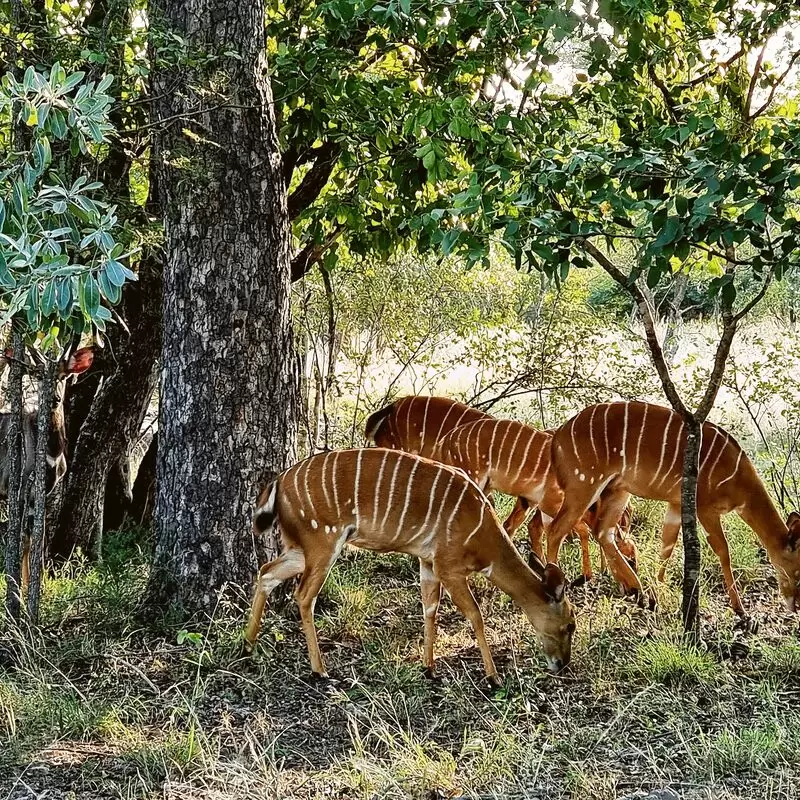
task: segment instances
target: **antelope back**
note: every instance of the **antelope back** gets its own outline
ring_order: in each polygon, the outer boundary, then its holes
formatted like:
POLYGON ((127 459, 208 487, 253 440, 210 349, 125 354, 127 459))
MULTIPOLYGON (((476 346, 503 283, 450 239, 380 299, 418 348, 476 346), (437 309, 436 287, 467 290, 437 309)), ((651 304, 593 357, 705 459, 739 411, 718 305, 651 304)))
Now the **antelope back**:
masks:
POLYGON ((442 439, 435 452, 435 457, 447 463, 462 469, 482 487, 490 484, 492 488, 513 495, 534 499, 542 494, 550 472, 550 435, 517 421, 489 418, 460 426, 453 430, 442 439))
POLYGON ((289 469, 279 477, 276 504, 277 517, 284 539, 305 549, 316 546, 325 548, 342 537, 355 546, 376 550, 405 552, 430 561, 439 549, 478 541, 483 530, 502 535, 502 530, 492 509, 477 486, 456 469, 400 451, 378 448, 366 448, 330 452, 312 456, 289 469))
POLYGON ((457 426, 480 419, 491 419, 490 415, 447 397, 427 396, 406 396, 370 415, 365 426, 365 438, 379 447, 401 450, 430 458, 439 439, 457 426))
MULTIPOLYGON (((638 402, 616 402, 590 406, 564 424, 554 435, 554 462, 559 482, 564 488, 577 482, 591 488, 597 494, 613 477, 620 476, 631 493, 652 499, 679 502, 683 458, 686 441, 685 425, 679 414, 660 405, 638 402)), ((731 435, 713 423, 706 422, 702 429, 698 484, 698 502, 714 495, 717 499, 731 490, 741 472, 747 468, 752 472, 752 466, 740 446, 731 435)))

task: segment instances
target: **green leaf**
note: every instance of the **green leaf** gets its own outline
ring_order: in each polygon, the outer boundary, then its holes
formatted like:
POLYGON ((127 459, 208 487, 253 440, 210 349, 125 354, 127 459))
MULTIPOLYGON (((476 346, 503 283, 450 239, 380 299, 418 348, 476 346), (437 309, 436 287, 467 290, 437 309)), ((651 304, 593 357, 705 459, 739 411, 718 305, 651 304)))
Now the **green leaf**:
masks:
POLYGON ((652 247, 660 249, 673 242, 678 235, 682 231, 682 226, 679 218, 675 216, 669 216, 666 220, 660 234, 653 243, 652 247))

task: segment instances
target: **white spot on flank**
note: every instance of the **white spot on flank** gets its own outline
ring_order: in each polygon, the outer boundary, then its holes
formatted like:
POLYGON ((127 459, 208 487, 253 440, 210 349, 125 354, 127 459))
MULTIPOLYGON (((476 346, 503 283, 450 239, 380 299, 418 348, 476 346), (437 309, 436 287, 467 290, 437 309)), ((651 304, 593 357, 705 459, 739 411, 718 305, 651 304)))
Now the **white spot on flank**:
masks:
POLYGON ((336 526, 332 526, 331 528, 331 532, 335 534, 336 532, 337 534, 337 528, 336 526))
POLYGON ((595 481, 594 477, 590 477, 590 485, 593 485, 595 481))
POLYGON ((310 522, 312 528, 316 530, 318 528, 318 524, 317 520, 313 519, 310 522))
POLYGON ((300 514, 302 519, 305 519, 305 513, 303 509, 301 507, 300 512, 300 514))
POLYGON ((574 472, 574 473, 576 476, 579 475, 580 471, 577 467, 574 472))
POLYGON ((325 528, 325 533, 328 534, 331 532, 330 526, 326 525, 325 528))
POLYGON ((358 514, 357 513, 357 509, 356 507, 352 507, 351 512, 354 515, 358 514))
POLYGON ((586 478, 585 474, 581 473, 580 472, 579 479, 582 482, 584 482, 586 478))

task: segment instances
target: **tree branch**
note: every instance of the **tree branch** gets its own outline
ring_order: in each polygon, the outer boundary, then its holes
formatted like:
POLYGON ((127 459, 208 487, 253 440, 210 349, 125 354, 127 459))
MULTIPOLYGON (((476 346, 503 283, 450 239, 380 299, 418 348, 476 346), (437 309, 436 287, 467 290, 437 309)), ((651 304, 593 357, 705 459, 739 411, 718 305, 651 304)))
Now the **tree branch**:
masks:
POLYGON ((652 81, 659 90, 663 98, 670 117, 674 121, 678 121, 677 105, 668 88, 663 80, 657 73, 652 63, 648 62, 647 68, 648 74, 652 81))
POLYGON ((671 377, 669 369, 655 329, 655 321, 646 297, 640 287, 623 272, 601 251, 592 243, 585 239, 577 239, 584 249, 617 283, 631 294, 636 302, 644 325, 646 337, 653 361, 666 395, 673 408, 685 418, 690 415, 679 394, 671 377))
POLYGON ((739 50, 726 60, 717 64, 712 68, 698 76, 686 82, 677 85, 677 88, 692 88, 701 84, 718 72, 722 68, 728 68, 740 58, 746 54, 745 50, 742 46, 739 50))
POLYGON ((793 54, 787 67, 780 75, 772 87, 766 101, 755 111, 746 118, 752 120, 758 117, 766 111, 771 104, 779 87, 782 85, 788 74, 800 57, 800 50, 793 54))
POLYGON ((752 76, 749 83, 747 94, 743 109, 743 115, 745 120, 751 119, 750 109, 753 95, 756 86, 763 62, 769 38, 767 38, 764 42, 757 58, 752 76))
POLYGON ((313 165, 304 176, 299 186, 288 197, 288 209, 289 219, 293 220, 315 201, 327 183, 341 153, 341 146, 335 142, 327 142, 316 150, 316 158, 313 165))
POLYGON ((327 238, 322 244, 312 242, 303 247, 300 251, 296 253, 291 262, 291 283, 299 280, 305 276, 315 264, 319 262, 327 251, 343 233, 343 228, 336 228, 327 238))

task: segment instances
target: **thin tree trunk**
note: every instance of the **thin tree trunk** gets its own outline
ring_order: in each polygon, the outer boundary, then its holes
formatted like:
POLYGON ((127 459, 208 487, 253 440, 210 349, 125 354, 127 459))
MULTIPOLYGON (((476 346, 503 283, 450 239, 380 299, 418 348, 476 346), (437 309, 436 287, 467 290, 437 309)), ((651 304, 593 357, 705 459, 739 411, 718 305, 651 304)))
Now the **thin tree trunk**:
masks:
POLYGON ((57 360, 48 358, 40 381, 37 418, 34 469, 34 495, 33 523, 30 533, 29 553, 28 557, 29 575, 27 606, 30 625, 38 625, 44 543, 47 500, 47 449, 51 426, 51 412, 56 376, 57 360))
POLYGON ((153 155, 158 175, 159 197, 165 224, 164 336, 160 402, 155 561, 148 598, 161 609, 174 604, 187 616, 212 612, 224 586, 242 587, 249 594, 256 566, 252 516, 258 491, 269 476, 294 460, 297 383, 291 328, 287 203, 265 55, 264 1, 151 0, 150 23, 185 40, 190 52, 215 55, 210 61, 195 57, 191 66, 153 58, 153 118, 190 114, 185 121, 157 131, 153 155), (226 96, 210 97, 200 89, 219 86, 226 96), (185 128, 198 130, 198 137, 185 136, 185 128))
POLYGON ((21 498, 23 478, 23 434, 22 427, 23 405, 22 392, 23 362, 24 354, 22 336, 17 329, 12 334, 12 350, 13 360, 10 367, 7 388, 7 398, 10 409, 7 444, 8 474, 6 549, 5 558, 6 588, 6 612, 10 620, 18 622, 20 618, 20 555, 24 522, 21 498))
POLYGON ((697 518, 697 487, 699 468, 699 455, 702 442, 702 423, 697 420, 694 415, 687 415, 684 419, 687 433, 684 457, 681 490, 681 516, 684 565, 682 592, 682 614, 684 630, 696 639, 699 634, 699 615, 700 547, 697 518))
POLYGON ((134 522, 141 526, 147 527, 152 524, 156 497, 156 479, 158 440, 158 431, 153 436, 146 452, 140 464, 132 489, 132 499, 129 513, 134 522))
POLYGON ((128 285, 125 290, 125 316, 129 320, 130 336, 119 343, 116 369, 104 381, 82 426, 68 474, 58 524, 50 545, 51 556, 58 559, 67 557, 76 546, 88 552, 89 544, 98 531, 102 531, 103 504, 109 472, 117 464, 139 432, 155 386, 158 354, 161 343, 161 265, 151 257, 145 257, 139 267, 139 281, 128 285))

